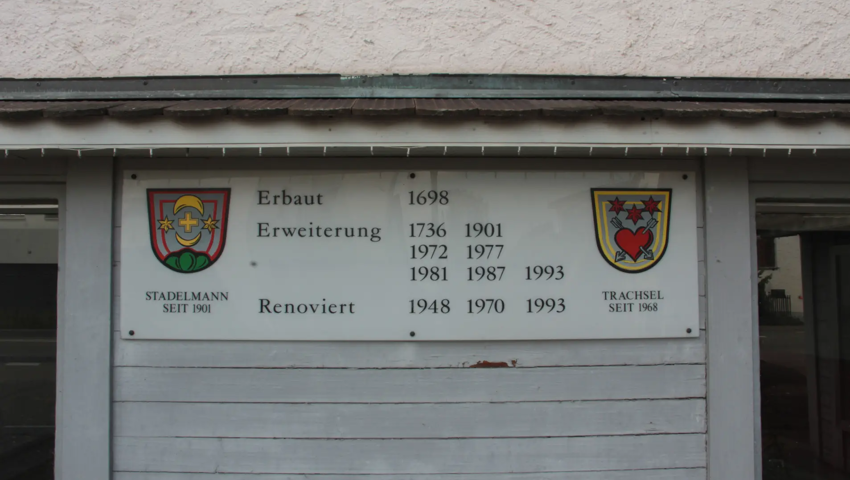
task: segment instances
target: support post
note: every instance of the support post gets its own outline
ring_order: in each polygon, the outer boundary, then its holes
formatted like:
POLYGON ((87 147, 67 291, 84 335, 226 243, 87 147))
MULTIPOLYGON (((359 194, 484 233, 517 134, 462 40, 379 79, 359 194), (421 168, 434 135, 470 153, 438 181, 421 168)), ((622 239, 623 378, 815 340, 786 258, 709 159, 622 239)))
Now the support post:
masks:
POLYGON ((111 475, 111 320, 113 158, 69 161, 64 208, 60 213, 64 230, 64 254, 60 263, 60 287, 58 316, 57 383, 56 480, 109 479, 111 475))
POLYGON ((709 480, 755 479, 760 469, 758 398, 757 330, 753 301, 756 271, 752 267, 751 258, 753 206, 750 199, 747 162, 732 158, 706 158, 705 163, 705 213, 707 296, 707 330, 708 426, 709 480))

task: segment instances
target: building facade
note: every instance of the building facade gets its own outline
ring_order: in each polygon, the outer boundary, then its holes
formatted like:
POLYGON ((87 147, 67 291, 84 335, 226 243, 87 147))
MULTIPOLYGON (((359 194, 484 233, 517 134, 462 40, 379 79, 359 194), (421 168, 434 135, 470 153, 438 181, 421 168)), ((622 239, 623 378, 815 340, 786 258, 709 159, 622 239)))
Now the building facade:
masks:
MULTIPOLYGON (((3 39, 10 51, 0 83, 0 214, 0 239, 8 265, 56 265, 55 361, 38 360, 18 333, 1 346, 10 388, 55 376, 55 478, 132 480, 279 479, 320 477, 695 480, 775 477, 811 460, 836 476, 850 469, 850 412, 843 283, 850 174, 843 162, 850 148, 850 86, 844 70, 847 7, 833 2, 690 2, 674 7, 651 2, 437 2, 271 3, 255 6, 226 1, 144 8, 118 1, 98 5, 13 2, 0 21, 15 33, 3 39), (765 413, 766 363, 802 372, 798 431, 771 430, 780 410, 765 413), (759 237, 775 238, 786 269, 765 287, 757 247, 759 237), (779 330, 769 289, 795 294, 793 330, 779 330), (506 249, 505 262, 490 261, 498 246, 506 249), (385 274, 401 267, 403 281, 385 274), (804 461, 787 452, 806 451, 804 461)), ((21 393, 0 419, 23 434, 21 393)), ((8 267, 12 285, 31 274, 8 267)))

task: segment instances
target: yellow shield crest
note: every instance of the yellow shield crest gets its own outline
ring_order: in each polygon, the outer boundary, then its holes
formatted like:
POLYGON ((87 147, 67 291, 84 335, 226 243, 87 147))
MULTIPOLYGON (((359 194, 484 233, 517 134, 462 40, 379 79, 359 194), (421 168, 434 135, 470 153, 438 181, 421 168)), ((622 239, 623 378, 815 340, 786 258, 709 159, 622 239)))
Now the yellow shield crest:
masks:
POLYGON ((672 196, 672 189, 591 189, 591 195, 593 204, 596 239, 600 253, 611 266, 625 273, 640 273, 653 267, 661 260, 667 248, 672 196))

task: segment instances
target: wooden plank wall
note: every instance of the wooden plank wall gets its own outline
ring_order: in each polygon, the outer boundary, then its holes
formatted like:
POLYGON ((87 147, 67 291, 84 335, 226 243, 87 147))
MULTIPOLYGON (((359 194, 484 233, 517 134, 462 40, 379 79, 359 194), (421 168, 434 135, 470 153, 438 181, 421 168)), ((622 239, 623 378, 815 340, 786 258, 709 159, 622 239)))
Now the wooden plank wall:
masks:
MULTIPOLYGON (((318 477, 332 479, 376 477, 385 480, 450 478, 454 480, 514 479, 540 480, 706 480, 706 390, 704 308, 701 313, 702 336, 694 339, 599 341, 498 342, 281 342, 125 341, 120 338, 119 285, 121 220, 120 181, 116 197, 114 246, 113 465, 115 480, 290 480, 318 477), (505 363, 506 368, 470 368, 488 363, 505 363)), ((701 277, 705 275, 703 242, 699 247, 701 277)), ((701 210, 698 219, 699 239, 703 238, 701 210)), ((706 294, 702 277, 700 295, 706 294)))

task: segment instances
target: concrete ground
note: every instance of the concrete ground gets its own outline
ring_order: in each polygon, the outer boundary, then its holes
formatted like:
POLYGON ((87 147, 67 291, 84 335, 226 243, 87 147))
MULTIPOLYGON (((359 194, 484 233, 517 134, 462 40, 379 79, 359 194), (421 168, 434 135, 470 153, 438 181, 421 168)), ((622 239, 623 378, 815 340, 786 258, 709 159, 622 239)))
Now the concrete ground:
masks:
POLYGON ((52 460, 55 425, 55 385, 56 368, 55 339, 52 332, 25 332, 16 335, 11 332, 0 332, 0 480, 49 480, 53 478, 52 460))
POLYGON ((846 473, 839 472, 822 463, 811 451, 809 436, 807 371, 807 358, 805 346, 805 331, 803 325, 778 326, 761 325, 760 332, 762 419, 763 480, 847 480, 850 476, 846 473))

